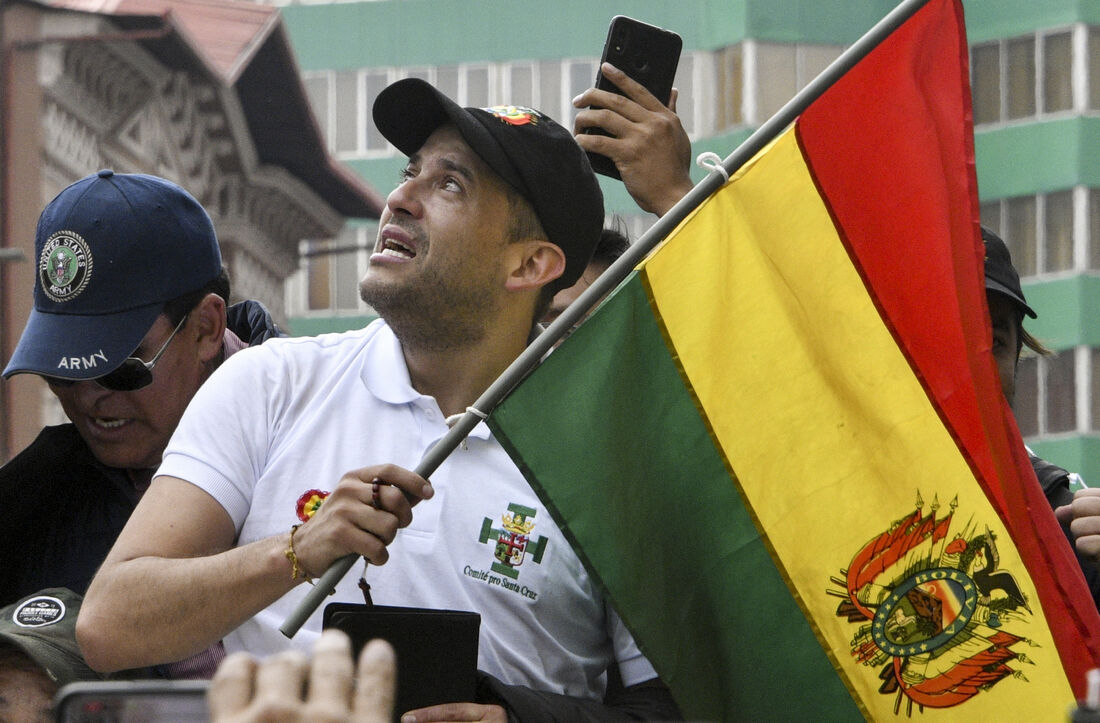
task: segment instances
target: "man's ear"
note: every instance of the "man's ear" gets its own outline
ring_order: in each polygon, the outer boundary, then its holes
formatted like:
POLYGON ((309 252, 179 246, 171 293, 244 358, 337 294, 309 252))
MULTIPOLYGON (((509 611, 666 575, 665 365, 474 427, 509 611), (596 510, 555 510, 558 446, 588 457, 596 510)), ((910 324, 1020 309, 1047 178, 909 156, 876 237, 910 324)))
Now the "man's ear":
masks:
POLYGON ((510 291, 518 291, 541 288, 561 276, 565 269, 566 258, 560 247, 546 240, 533 239, 513 243, 516 253, 511 256, 511 266, 505 288, 510 291))
POLYGON ((226 325, 226 303, 218 294, 209 293, 191 310, 188 325, 197 337, 197 348, 200 359, 203 363, 207 363, 221 353, 226 325))

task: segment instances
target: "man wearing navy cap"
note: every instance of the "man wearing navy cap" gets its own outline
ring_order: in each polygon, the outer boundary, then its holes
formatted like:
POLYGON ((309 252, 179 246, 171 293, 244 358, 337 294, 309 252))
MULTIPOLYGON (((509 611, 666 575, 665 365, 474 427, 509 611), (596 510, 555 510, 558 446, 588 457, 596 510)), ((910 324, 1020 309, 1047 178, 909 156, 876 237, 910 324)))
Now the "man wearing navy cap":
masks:
POLYGON ((37 224, 34 305, 20 340, 3 374, 34 373, 44 378, 72 423, 45 428, 29 447, 0 469, 0 507, 7 512, 0 534, 0 606, 47 587, 64 587, 82 594, 147 486, 185 407, 201 384, 228 354, 278 333, 268 314, 258 302, 244 302, 226 311, 229 286, 211 220, 196 200, 180 187, 159 177, 102 171, 70 185, 45 207, 37 224))
MULTIPOLYGON (((677 716, 653 670, 529 485, 484 423, 426 480, 409 471, 448 430, 448 419, 465 411, 521 352, 555 292, 576 282, 591 257, 603 225, 603 199, 586 157, 567 130, 539 112, 524 107, 462 108, 422 81, 408 78, 383 90, 373 107, 376 126, 409 160, 399 185, 389 196, 360 295, 383 317, 360 331, 304 339, 275 340, 230 359, 199 392, 173 437, 153 484, 90 588, 78 622, 78 638, 91 666, 105 671, 186 655, 224 636, 226 648, 264 655, 292 646, 307 650, 321 629, 319 610, 289 642, 277 629, 310 588, 303 584, 349 553, 367 558, 374 604, 475 611, 481 615, 478 667, 492 677, 473 702, 420 710, 414 720, 506 720, 506 715, 574 720, 610 716, 604 704, 609 668, 617 669, 635 715, 677 716)), ((353 575, 338 585, 332 601, 363 601, 353 575)))

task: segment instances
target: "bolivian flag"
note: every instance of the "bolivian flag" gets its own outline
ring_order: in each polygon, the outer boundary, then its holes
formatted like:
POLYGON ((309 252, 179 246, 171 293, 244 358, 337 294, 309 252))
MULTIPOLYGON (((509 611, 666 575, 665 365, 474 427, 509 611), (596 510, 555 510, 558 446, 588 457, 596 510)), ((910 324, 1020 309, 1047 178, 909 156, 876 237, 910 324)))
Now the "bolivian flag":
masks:
POLYGON ((797 121, 685 220, 583 325, 495 410, 489 421, 615 604, 689 719, 784 720, 875 719, 1062 720, 1095 660, 1097 618, 1075 561, 1032 474, 995 373, 983 284, 983 253, 978 226, 966 45, 960 4, 933 0, 820 97, 797 121))

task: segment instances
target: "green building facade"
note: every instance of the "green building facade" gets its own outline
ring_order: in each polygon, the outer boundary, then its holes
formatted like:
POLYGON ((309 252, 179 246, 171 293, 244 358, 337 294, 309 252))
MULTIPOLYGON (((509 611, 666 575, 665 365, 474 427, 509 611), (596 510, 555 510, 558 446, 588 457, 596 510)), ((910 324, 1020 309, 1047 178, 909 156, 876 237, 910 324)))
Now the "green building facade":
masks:
MULTIPOLYGON (((294 4, 282 8, 310 99, 333 153, 384 193, 394 186, 404 159, 378 135, 368 117, 373 98, 388 84, 406 76, 424 77, 466 106, 518 103, 538 108, 566 124, 572 124, 571 99, 592 84, 609 20, 622 13, 678 32, 685 42, 677 79, 680 115, 697 155, 706 150, 725 156, 849 45, 897 4, 894 0, 554 0, 377 0, 373 2, 294 4)), ((1100 485, 1100 265, 1100 98, 1100 0, 964 0, 970 47, 978 180, 982 220, 1009 243, 1029 300, 1040 316, 1026 327, 1054 352, 1050 357, 1024 357, 1019 370, 1016 411, 1024 438, 1038 453, 1100 485)), ((302 269, 288 290, 292 332, 305 334, 359 327, 373 316, 357 297, 356 283, 364 271, 376 227, 369 219, 349 225, 340 238, 302 242, 302 269)), ((602 179, 609 213, 619 215, 634 239, 655 220, 638 209, 617 181, 602 179)))

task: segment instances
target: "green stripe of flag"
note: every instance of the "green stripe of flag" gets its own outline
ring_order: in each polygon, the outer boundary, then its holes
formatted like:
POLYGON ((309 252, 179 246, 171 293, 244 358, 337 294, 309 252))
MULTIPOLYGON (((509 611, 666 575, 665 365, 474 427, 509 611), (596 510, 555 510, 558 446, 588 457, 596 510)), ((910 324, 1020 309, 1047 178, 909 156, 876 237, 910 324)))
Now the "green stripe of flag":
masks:
POLYGON ((597 580, 615 602, 619 612, 659 670, 688 719, 854 720, 861 715, 777 570, 668 351, 650 307, 640 274, 634 276, 524 383, 496 409, 488 421, 597 580), (697 479, 712 482, 680 488, 661 479, 697 479), (589 375, 563 374, 583 364, 589 375), (662 456, 642 453, 653 448, 667 451, 662 456), (660 500, 640 490, 659 489, 660 500), (715 619, 715 609, 727 612, 715 619))

